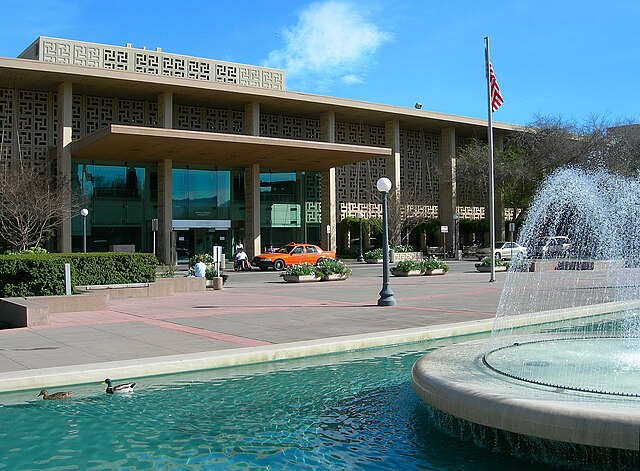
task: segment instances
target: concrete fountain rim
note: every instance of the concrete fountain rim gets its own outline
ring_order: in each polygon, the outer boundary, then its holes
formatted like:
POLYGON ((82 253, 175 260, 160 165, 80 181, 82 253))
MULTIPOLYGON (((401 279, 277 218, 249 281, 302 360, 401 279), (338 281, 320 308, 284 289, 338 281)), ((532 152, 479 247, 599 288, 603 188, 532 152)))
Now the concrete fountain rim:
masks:
MULTIPOLYGON (((546 349, 561 344, 571 344, 572 349, 563 349, 563 361, 570 360, 580 360, 583 356, 588 361, 602 365, 611 364, 610 358, 617 358, 621 352, 619 348, 632 341, 640 340, 634 337, 591 335, 573 337, 563 335, 551 336, 542 333, 538 338, 534 337, 527 341, 521 341, 508 345, 504 345, 488 350, 482 357, 483 364, 488 368, 499 374, 524 382, 559 389, 597 394, 626 397, 640 397, 640 391, 636 392, 637 382, 633 383, 634 390, 624 391, 624 387, 615 386, 601 389, 596 387, 573 383, 571 377, 562 379, 550 380, 543 380, 544 375, 535 379, 521 372, 513 371, 513 365, 506 363, 506 367, 498 360, 492 358, 497 354, 504 355, 506 351, 515 351, 525 349, 530 346, 542 346, 546 349), (580 346, 576 350, 575 345, 580 346)), ((637 376, 640 372, 635 368, 631 379, 637 381, 637 376)), ((615 374, 612 368, 607 373, 610 377, 615 374)), ((547 367, 552 362, 545 362, 547 367)), ((581 365, 587 367, 586 362, 581 365)), ((600 375, 603 370, 599 370, 600 375)))
POLYGON ((482 359, 488 348, 488 340, 482 340, 457 344, 432 351, 417 361, 412 367, 412 387, 424 402, 446 413, 470 422, 523 435, 584 445, 633 450, 638 450, 640 433, 640 398, 615 396, 606 396, 584 392, 568 391, 546 386, 527 383, 499 374, 484 365, 482 359))

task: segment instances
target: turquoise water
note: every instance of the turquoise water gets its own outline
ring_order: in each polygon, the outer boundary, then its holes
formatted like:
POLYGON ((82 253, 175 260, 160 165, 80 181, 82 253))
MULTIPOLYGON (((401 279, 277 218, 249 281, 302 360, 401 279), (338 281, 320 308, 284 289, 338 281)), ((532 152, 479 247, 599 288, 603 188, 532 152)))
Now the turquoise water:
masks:
POLYGON ((425 352, 442 344, 425 343, 391 348, 178 375, 138 379, 137 391, 129 396, 106 395, 101 384, 60 388, 73 391, 73 397, 63 401, 38 401, 36 391, 0 395, 0 470, 127 470, 290 469, 515 470, 546 470, 555 469, 479 448, 452 435, 439 429, 427 408, 411 390, 409 373, 412 364, 425 352))

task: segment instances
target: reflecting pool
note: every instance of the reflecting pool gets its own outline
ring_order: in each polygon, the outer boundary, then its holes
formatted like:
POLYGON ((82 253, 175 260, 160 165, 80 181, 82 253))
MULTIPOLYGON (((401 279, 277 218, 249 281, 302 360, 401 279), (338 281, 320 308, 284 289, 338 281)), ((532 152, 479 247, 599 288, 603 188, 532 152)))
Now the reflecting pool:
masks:
POLYGON ((0 395, 0 470, 68 470, 155 469, 159 470, 240 469, 311 469, 544 470, 555 469, 475 446, 465 441, 464 429, 443 432, 429 410, 410 388, 410 370, 413 363, 426 352, 449 342, 431 342, 297 360, 168 376, 137 379, 136 392, 128 396, 106 395, 101 384, 61 388, 73 391, 72 398, 62 401, 37 400, 38 390, 0 395))

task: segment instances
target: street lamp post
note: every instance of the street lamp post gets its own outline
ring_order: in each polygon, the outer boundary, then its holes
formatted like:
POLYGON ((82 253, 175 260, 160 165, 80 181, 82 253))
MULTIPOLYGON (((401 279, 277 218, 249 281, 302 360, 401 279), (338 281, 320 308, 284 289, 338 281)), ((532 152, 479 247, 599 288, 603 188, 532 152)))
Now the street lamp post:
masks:
POLYGON ((83 252, 86 253, 87 251, 87 239, 86 234, 87 236, 86 225, 86 218, 89 212, 88 209, 84 208, 80 210, 80 214, 83 218, 83 252))
POLYGON ((357 262, 364 262, 363 251, 363 227, 362 222, 364 217, 364 213, 358 212, 357 216, 359 220, 359 255, 357 259, 357 262))
POLYGON ((387 197, 392 185, 391 181, 387 177, 382 177, 377 182, 377 188, 381 193, 382 202, 383 228, 383 284, 382 289, 379 293, 380 297, 377 302, 378 306, 392 306, 396 305, 394 294, 390 286, 389 277, 390 279, 389 260, 388 224, 387 207, 387 197))

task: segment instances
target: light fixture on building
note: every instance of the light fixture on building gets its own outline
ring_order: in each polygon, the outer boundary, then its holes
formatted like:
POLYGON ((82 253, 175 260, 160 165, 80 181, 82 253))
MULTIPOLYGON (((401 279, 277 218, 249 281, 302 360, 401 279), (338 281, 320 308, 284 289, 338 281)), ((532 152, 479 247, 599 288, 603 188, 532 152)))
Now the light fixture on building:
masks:
POLYGON ((422 107, 422 104, 418 102, 416 102, 414 106, 416 110, 417 108, 419 111, 422 107))

